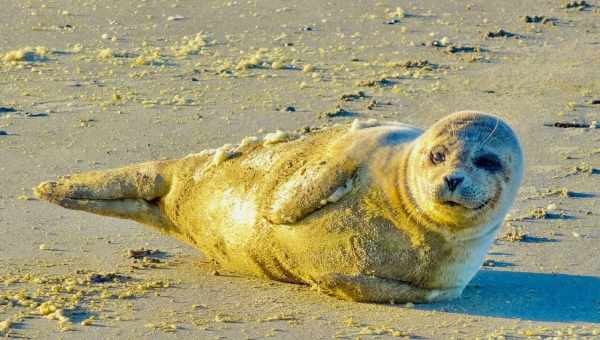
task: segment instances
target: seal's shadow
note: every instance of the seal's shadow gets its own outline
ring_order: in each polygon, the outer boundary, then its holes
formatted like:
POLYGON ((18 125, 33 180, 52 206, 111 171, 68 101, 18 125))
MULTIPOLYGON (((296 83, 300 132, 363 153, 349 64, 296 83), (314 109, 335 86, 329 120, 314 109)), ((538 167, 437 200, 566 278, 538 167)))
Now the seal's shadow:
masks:
POLYGON ((419 309, 484 316, 522 319, 534 321, 561 322, 577 322, 600 323, 600 277, 559 274, 550 274, 493 270, 481 270, 465 290, 461 298, 450 302, 427 305, 419 305, 419 309))

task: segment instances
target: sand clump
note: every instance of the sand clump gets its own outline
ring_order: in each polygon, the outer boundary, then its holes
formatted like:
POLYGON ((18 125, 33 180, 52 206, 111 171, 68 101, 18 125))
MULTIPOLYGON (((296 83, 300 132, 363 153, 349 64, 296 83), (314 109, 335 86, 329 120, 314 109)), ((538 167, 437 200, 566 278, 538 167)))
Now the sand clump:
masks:
POLYGON ((106 60, 111 59, 116 56, 115 52, 110 48, 99 49, 96 55, 97 58, 101 60, 106 60))
POLYGON ((505 241, 514 242, 521 242, 526 240, 527 239, 527 235, 523 230, 522 228, 514 226, 515 225, 510 225, 510 230, 503 235, 500 239, 505 241))
POLYGON ((337 202, 343 197, 347 194, 351 192, 353 187, 353 180, 349 178, 343 186, 338 187, 329 197, 323 200, 319 203, 323 206, 329 203, 333 203, 337 202))
POLYGON ((385 11, 387 17, 391 19, 402 19, 408 16, 408 13, 401 7, 397 7, 394 9, 387 8, 385 11))
POLYGON ((555 204, 551 203, 545 207, 537 207, 531 210, 525 215, 520 217, 514 218, 510 221, 518 221, 541 220, 568 219, 572 217, 562 210, 555 204))
POLYGON ((567 189, 568 188, 562 187, 564 188, 551 189, 547 189, 544 191, 538 192, 535 196, 531 197, 528 197, 528 199, 534 199, 550 197, 570 198, 578 196, 576 195, 578 194, 574 192, 567 189))
POLYGON ((212 39, 208 33, 202 32, 198 32, 195 36, 191 37, 184 37, 181 42, 177 43, 169 48, 176 58, 183 58, 188 56, 201 54, 204 48, 215 44, 216 40, 212 39))
POLYGON ((377 120, 372 118, 365 121, 362 121, 358 119, 355 119, 352 123, 349 130, 353 132, 357 131, 361 129, 375 127, 379 125, 378 121, 377 120))
POLYGON ((272 133, 269 133, 265 136, 263 140, 263 144, 266 146, 280 143, 290 141, 296 139, 300 137, 298 133, 279 130, 276 131, 272 133))
POLYGON ((254 136, 248 136, 243 138, 236 150, 242 150, 244 149, 258 144, 261 143, 262 139, 258 137, 254 136))
MULTIPOLYGON (((0 306, 5 310, 12 310, 26 318, 38 317, 56 321, 58 330, 63 331, 73 330, 75 326, 72 315, 94 314, 80 323, 83 327, 90 325, 105 311, 103 305, 110 304, 112 309, 117 308, 125 300, 133 298, 141 298, 150 292, 154 292, 174 286, 174 282, 164 280, 148 279, 132 279, 131 277, 116 273, 102 273, 79 270, 72 274, 60 275, 21 274, 0 276, 0 282, 4 284, 4 288, 0 293, 0 306), (97 301, 103 301, 102 305, 97 303, 97 301)), ((17 319, 13 318, 0 322, 0 336, 7 335, 11 330, 17 319)))
POLYGON ((36 62, 43 61, 47 60, 49 55, 51 52, 47 47, 41 46, 35 47, 27 47, 15 50, 9 51, 3 54, 0 54, 0 59, 5 63, 30 62, 36 62))
POLYGON ((13 325, 13 324, 12 320, 8 319, 1 322, 0 323, 0 336, 7 336, 10 331, 10 330, 13 325))
POLYGON ((160 48, 153 48, 151 49, 146 49, 138 56, 132 61, 132 66, 142 66, 146 65, 157 66, 165 65, 167 62, 165 58, 162 54, 160 48))
MULTIPOLYGON (((285 57, 282 49, 278 48, 269 49, 267 48, 260 48, 254 52, 254 53, 241 58, 235 65, 234 69, 237 71, 242 71, 252 69, 267 69, 280 70, 294 68, 288 64, 288 58, 285 57)), ((305 65, 305 72, 314 72, 314 66, 310 65, 305 65)))
POLYGON ((234 157, 236 154, 236 152, 232 150, 233 146, 231 144, 227 144, 217 149, 211 161, 210 166, 217 166, 221 164, 225 161, 229 159, 234 157))

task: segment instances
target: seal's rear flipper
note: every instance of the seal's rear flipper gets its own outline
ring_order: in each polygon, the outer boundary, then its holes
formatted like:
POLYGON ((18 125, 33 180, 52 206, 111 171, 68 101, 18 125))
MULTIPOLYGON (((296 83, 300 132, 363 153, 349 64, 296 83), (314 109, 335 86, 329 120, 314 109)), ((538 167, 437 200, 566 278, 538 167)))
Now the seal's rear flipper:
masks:
POLYGON ((82 210, 100 215, 127 219, 131 219, 144 224, 158 227, 162 229, 171 225, 170 221, 162 214, 158 205, 152 203, 142 199, 125 199, 103 200, 97 200, 75 199, 66 198, 61 200, 58 204, 66 208, 76 210, 82 210))
POLYGON ((148 162, 140 164, 106 171, 95 171, 63 177, 56 180, 41 183, 34 191, 37 197, 70 209, 81 210, 101 215, 129 219, 161 228, 170 228, 172 223, 162 214, 156 202, 169 192, 170 182, 170 176, 168 170, 168 162, 148 162))

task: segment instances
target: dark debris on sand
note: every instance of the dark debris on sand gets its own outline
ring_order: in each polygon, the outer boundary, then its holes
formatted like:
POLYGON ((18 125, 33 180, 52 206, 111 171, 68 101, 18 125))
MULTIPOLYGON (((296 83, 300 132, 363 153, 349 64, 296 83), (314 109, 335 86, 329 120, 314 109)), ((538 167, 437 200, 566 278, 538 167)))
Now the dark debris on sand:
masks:
POLYGON ((128 257, 131 258, 138 259, 142 259, 148 257, 164 257, 165 253, 157 249, 153 250, 151 249, 147 249, 142 248, 138 249, 129 249, 128 252, 128 257))
POLYGON ((338 105, 339 106, 336 106, 335 110, 330 111, 326 111, 319 113, 318 117, 321 118, 325 118, 344 117, 349 117, 354 116, 357 114, 356 113, 349 111, 345 110, 345 109, 338 105))
POLYGON ((579 1, 569 1, 565 3, 564 2, 563 8, 567 9, 584 10, 592 6, 587 2, 583 0, 579 1))
POLYGON ((462 46, 455 45, 451 45, 446 48, 445 52, 449 54, 464 53, 480 53, 481 51, 480 47, 462 46))
POLYGON ((503 29, 500 29, 496 31, 490 31, 484 36, 487 38, 519 38, 519 35, 507 31, 503 29))
POLYGON ((594 123, 589 123, 569 122, 555 122, 553 123, 545 123, 544 126, 562 128, 596 128, 598 124, 594 123))
POLYGON ((358 92, 350 94, 345 94, 340 97, 340 100, 346 102, 359 100, 368 97, 364 91, 358 91, 358 92))
POLYGON ((119 282, 123 282, 127 281, 131 279, 131 277, 112 272, 110 273, 95 273, 89 274, 87 278, 90 283, 106 283, 119 282))
POLYGON ((0 113, 5 113, 16 112, 17 110, 13 108, 9 107, 4 107, 0 106, 0 113))
POLYGON ((386 78, 380 78, 382 79, 368 80, 362 80, 357 83, 357 86, 366 87, 385 87, 393 85, 395 83, 391 80, 386 78))
POLYGON ((527 23, 537 23, 554 25, 558 23, 558 19, 549 17, 533 15, 534 16, 526 16, 522 17, 524 22, 527 23))

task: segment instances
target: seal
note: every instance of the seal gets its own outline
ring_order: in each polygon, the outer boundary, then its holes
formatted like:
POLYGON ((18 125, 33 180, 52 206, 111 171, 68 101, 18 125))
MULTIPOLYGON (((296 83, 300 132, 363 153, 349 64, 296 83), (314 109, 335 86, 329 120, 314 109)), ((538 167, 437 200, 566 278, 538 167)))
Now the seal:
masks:
POLYGON ((238 145, 226 145, 216 150, 207 150, 181 159, 143 163, 113 170, 82 173, 42 183, 34 190, 37 197, 68 208, 114 217, 130 219, 149 225, 198 247, 225 270, 287 282, 311 285, 326 293, 343 299, 366 302, 407 302, 424 303, 456 298, 479 269, 486 253, 515 198, 523 176, 523 153, 518 139, 508 124, 498 117, 480 112, 464 111, 449 115, 424 131, 405 124, 354 121, 351 125, 329 127, 301 134, 278 131, 261 138, 247 137, 238 145))

